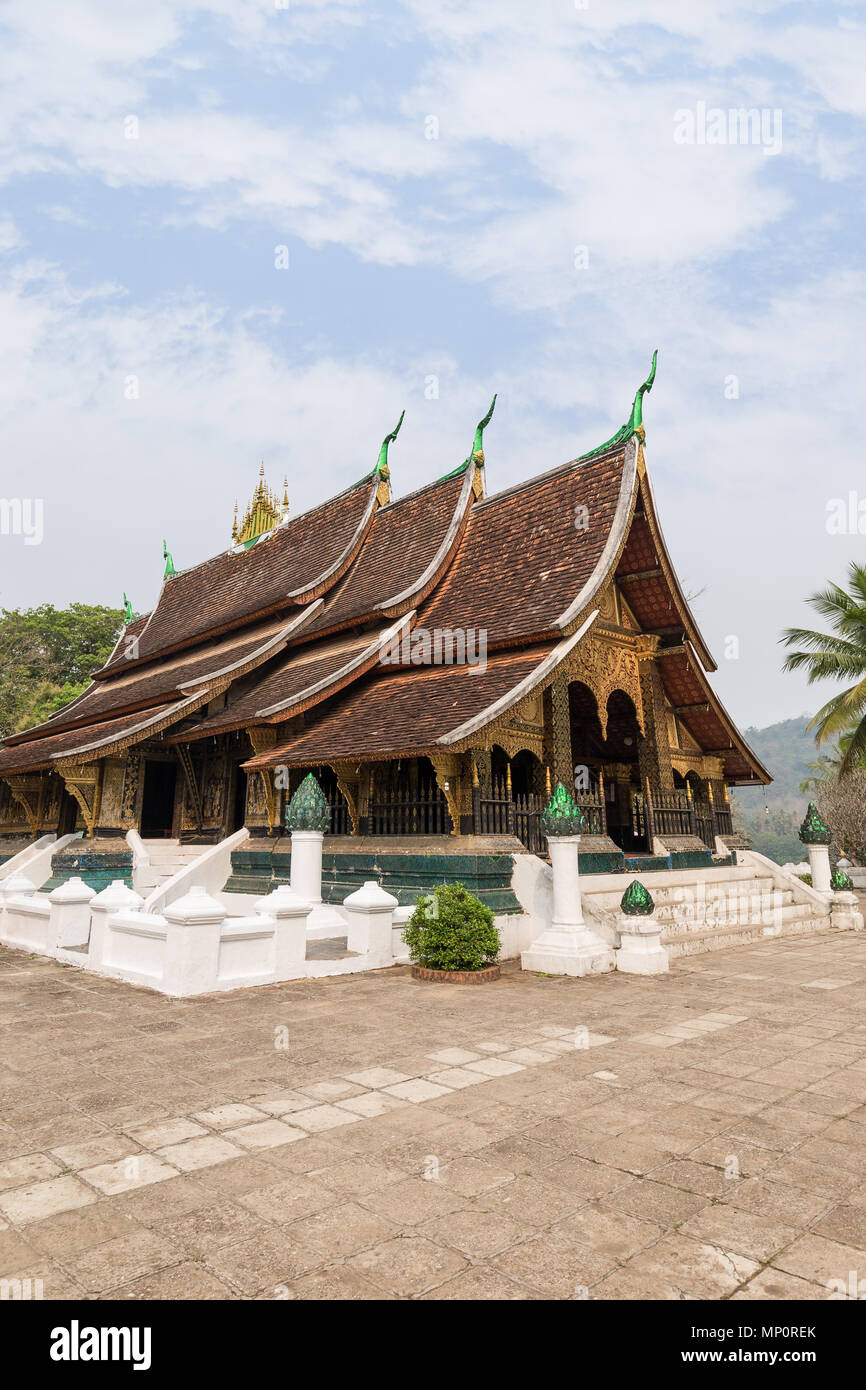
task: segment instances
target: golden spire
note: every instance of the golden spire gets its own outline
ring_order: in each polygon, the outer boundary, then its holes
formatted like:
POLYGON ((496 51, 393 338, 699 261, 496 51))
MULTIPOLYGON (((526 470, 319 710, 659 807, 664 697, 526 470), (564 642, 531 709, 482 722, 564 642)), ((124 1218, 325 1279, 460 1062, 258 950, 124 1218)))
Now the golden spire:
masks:
POLYGON ((264 462, 260 464, 259 479, 239 525, 236 502, 235 507, 235 519, 232 531, 232 540, 234 544, 245 544, 255 540, 274 529, 288 516, 288 507, 287 478, 284 483, 284 491, 282 504, 277 494, 269 489, 265 480, 264 462))

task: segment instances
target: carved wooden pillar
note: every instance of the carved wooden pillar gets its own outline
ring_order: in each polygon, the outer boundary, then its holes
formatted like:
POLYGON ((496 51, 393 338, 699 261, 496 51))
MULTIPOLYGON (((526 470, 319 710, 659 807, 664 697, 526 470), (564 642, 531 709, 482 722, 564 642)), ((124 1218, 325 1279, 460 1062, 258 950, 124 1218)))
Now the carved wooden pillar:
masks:
POLYGON ((459 756, 452 753, 430 753, 429 759, 433 767, 437 786, 444 796, 451 821, 451 835, 460 835, 460 793, 459 780, 461 768, 459 756))
MULTIPOLYGON (((277 801, 277 794, 274 782, 273 769, 263 768, 257 770, 262 783, 267 813, 268 835, 273 835, 276 823, 277 801)), ((277 730, 272 726, 253 726, 246 730, 256 756, 269 751, 276 745, 277 730)))
POLYGON ((570 791, 573 785, 573 763, 568 678, 563 674, 553 682, 545 693, 544 708, 544 740, 546 765, 551 768, 554 785, 560 781, 570 791))
POLYGON ((330 765, 337 779, 337 785, 347 804, 351 830, 350 833, 355 836, 359 834, 361 771, 355 763, 336 762, 330 765))
POLYGON ((668 791, 673 789, 673 776, 662 682, 656 663, 651 660, 642 660, 640 664, 640 685, 643 708, 645 735, 639 746, 639 762, 642 787, 648 782, 652 788, 668 791))
POLYGON ((102 762, 95 762, 88 764, 71 764, 60 767, 60 772, 67 789, 79 804, 85 823, 87 837, 92 839, 99 816, 102 788, 102 762))

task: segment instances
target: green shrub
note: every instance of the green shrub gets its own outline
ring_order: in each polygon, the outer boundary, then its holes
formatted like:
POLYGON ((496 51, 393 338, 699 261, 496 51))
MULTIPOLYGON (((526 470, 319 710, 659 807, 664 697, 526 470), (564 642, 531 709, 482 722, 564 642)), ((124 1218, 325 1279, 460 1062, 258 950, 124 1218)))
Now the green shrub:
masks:
POLYGON ((800 880, 807 884, 807 885, 812 886, 812 878, 811 873, 805 873, 797 875, 800 880))
POLYGON ((467 891, 461 883, 442 885, 420 899, 403 933, 412 960, 427 968, 442 970, 478 970, 497 961, 500 948, 500 942, 492 911, 467 891))

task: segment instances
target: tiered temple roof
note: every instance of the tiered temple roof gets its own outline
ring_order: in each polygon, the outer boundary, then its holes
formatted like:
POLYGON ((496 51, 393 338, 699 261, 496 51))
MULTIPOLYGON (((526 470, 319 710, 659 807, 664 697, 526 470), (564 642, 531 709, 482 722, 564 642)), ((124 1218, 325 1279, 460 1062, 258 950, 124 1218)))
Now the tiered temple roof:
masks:
POLYGON ((729 784, 771 780, 709 686, 707 674, 716 668, 681 590, 661 532, 644 460, 641 402, 652 376, 637 395, 630 421, 600 449, 492 496, 486 495, 481 421, 470 456, 457 470, 399 500, 391 500, 386 437, 377 466, 358 483, 295 518, 269 493, 250 506, 230 549, 196 566, 167 576, 153 611, 128 623, 113 653, 85 693, 41 725, 8 738, 0 754, 0 776, 96 760, 159 734, 176 746, 235 729, 276 728, 276 744, 244 764, 252 770, 283 763, 307 767, 342 759, 391 758, 455 746, 544 682, 598 624, 601 595, 614 584, 622 596, 622 625, 652 638, 666 696, 699 748, 720 758, 729 784), (413 666, 382 663, 382 644, 423 630, 483 632, 488 656, 484 664, 413 666))

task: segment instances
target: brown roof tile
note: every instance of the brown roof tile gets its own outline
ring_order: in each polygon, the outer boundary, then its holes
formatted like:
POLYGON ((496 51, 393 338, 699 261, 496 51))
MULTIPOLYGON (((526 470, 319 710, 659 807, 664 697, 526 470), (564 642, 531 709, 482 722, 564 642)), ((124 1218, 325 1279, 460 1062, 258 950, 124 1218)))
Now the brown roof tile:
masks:
POLYGON ((182 571, 164 582, 158 604, 140 635, 140 653, 143 658, 188 644, 207 633, 221 631, 317 595, 317 590, 334 584, 353 560, 372 516, 377 481, 365 480, 319 506, 292 519, 246 551, 222 553, 189 570, 182 571))
POLYGON ((488 647, 556 634, 556 623, 590 579, 601 557, 616 515, 623 479, 625 456, 622 450, 561 467, 530 482, 487 499, 472 508, 459 551, 447 574, 419 613, 418 624, 428 628, 486 629, 488 647))
POLYGON ((374 677, 368 677, 337 697, 328 710, 318 715, 314 726, 283 743, 263 757, 249 760, 247 768, 278 764, 311 765, 343 759, 373 759, 427 751, 438 740, 510 692, 536 670, 555 644, 549 643, 515 652, 502 652, 489 659, 485 668, 466 666, 383 667, 374 677))
POLYGON ((401 612, 417 604, 433 585, 453 555, 459 536, 459 526, 472 500, 471 476, 464 474, 440 480, 378 510, 365 543, 355 563, 317 616, 300 635, 300 640, 382 612, 385 605, 391 611, 390 601, 418 585, 441 551, 440 563, 422 586, 396 606, 401 612))

